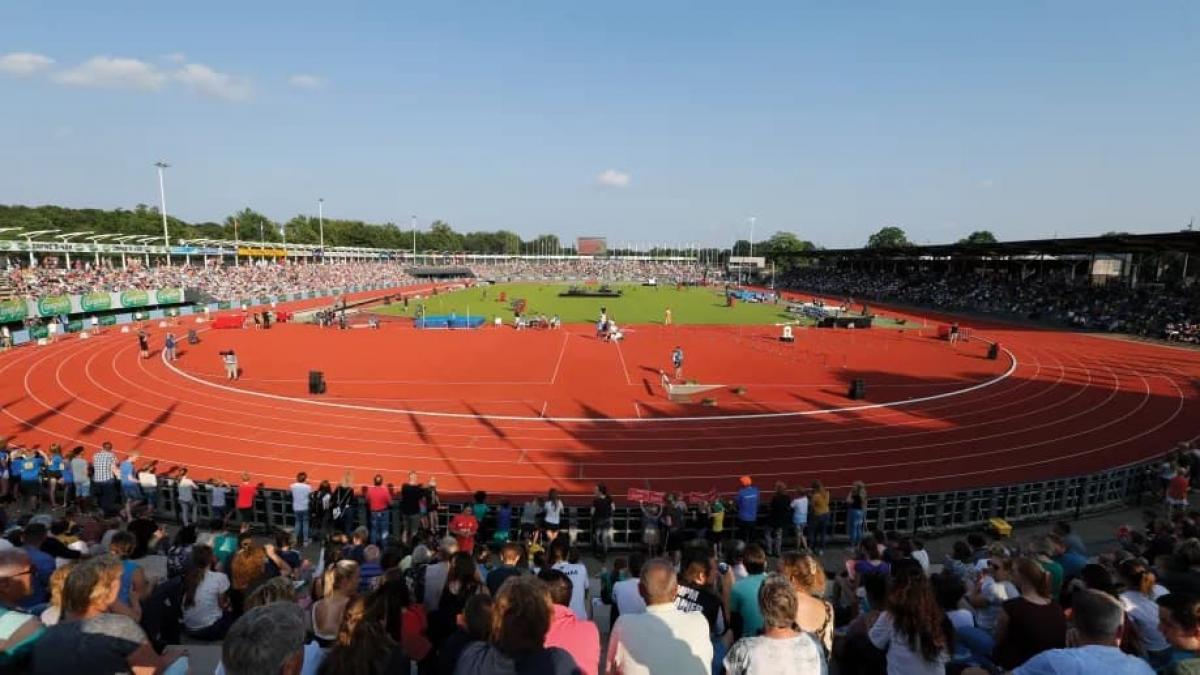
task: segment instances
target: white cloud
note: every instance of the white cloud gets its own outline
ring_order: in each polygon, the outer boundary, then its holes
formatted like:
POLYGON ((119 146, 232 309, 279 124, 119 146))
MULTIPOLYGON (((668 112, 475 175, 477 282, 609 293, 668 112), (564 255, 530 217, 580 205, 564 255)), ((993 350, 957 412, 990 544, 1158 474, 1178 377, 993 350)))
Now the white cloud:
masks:
POLYGON ((252 92, 249 82, 244 79, 216 71, 208 66, 201 64, 192 63, 186 65, 174 74, 174 78, 197 92, 206 95, 231 101, 242 101, 250 98, 252 92))
POLYGON ((157 90, 167 82, 168 76, 152 64, 136 59, 119 57, 97 56, 74 68, 55 74, 54 80, 65 85, 122 89, 157 90))
POLYGON ((631 178, 629 174, 615 169, 607 169, 596 176, 596 181, 600 186, 615 188, 623 188, 629 185, 631 178))
POLYGON ((324 78, 318 76, 307 74, 297 74, 289 77, 289 83, 293 86, 304 89, 317 89, 323 86, 326 82, 324 78))
POLYGON ((27 52, 14 52, 0 56, 0 72, 10 75, 22 77, 31 75, 46 69, 53 64, 54 60, 44 55, 27 52))

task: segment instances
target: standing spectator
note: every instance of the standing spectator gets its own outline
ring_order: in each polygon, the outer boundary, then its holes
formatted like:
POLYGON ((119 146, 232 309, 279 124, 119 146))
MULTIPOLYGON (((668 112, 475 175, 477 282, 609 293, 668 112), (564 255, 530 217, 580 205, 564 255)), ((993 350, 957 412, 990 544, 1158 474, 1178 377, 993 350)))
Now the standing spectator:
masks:
POLYGON ((91 494, 91 483, 88 473, 88 464, 86 458, 83 457, 83 446, 78 446, 72 450, 69 467, 75 487, 77 499, 88 498, 91 494))
POLYGON ((423 596, 422 601, 426 610, 431 613, 437 610, 449 573, 451 559, 457 551, 457 541, 449 536, 440 540, 437 562, 429 565, 425 568, 423 579, 423 596))
POLYGON ((239 523, 244 524, 254 522, 254 504, 259 486, 251 482, 250 476, 247 472, 243 472, 241 482, 238 487, 236 501, 236 506, 238 513, 239 523))
POLYGON ((728 629, 724 613, 722 598, 713 590, 716 586, 718 572, 715 557, 710 547, 701 545, 688 545, 683 549, 677 588, 676 606, 680 611, 702 613, 708 624, 710 638, 713 648, 713 672, 719 672, 725 653, 724 637, 728 629))
POLYGON ((553 615, 544 646, 561 648, 569 653, 584 675, 598 675, 600 656, 600 641, 597 626, 584 618, 580 618, 575 610, 570 606, 575 596, 573 579, 558 569, 542 570, 538 578, 546 584, 553 603, 553 615))
POLYGON ((386 631, 387 597, 381 593, 374 593, 355 598, 348 604, 334 644, 322 662, 319 671, 319 675, 388 675, 396 673, 408 673, 410 669, 409 660, 400 646, 386 631))
POLYGON ((780 562, 779 573, 790 581, 797 595, 796 605, 795 624, 802 630, 812 635, 821 642, 827 655, 832 652, 834 629, 834 614, 832 605, 823 599, 826 585, 826 575, 818 560, 810 554, 790 553, 784 555, 780 562))
POLYGON ((388 536, 388 522, 390 518, 390 505, 394 491, 391 485, 384 486, 382 474, 376 474, 373 479, 373 486, 363 488, 363 496, 367 503, 370 515, 370 537, 372 542, 382 547, 388 536))
POLYGON ((463 610, 469 597, 485 591, 473 558, 468 552, 458 551, 450 557, 446 580, 439 598, 437 609, 430 613, 428 635, 436 648, 454 632, 456 618, 463 610))
POLYGON ((317 489, 310 497, 310 508, 309 513, 311 526, 317 530, 319 537, 323 538, 329 533, 332 519, 333 493, 329 480, 322 480, 317 489))
POLYGON ((156 507, 158 492, 157 460, 152 460, 141 468, 137 474, 138 485, 144 501, 151 506, 156 507))
POLYGON ((823 675, 826 671, 824 654, 815 637, 809 632, 794 629, 794 619, 797 613, 797 592, 784 576, 772 575, 763 582, 758 594, 760 613, 763 617, 764 627, 762 636, 744 637, 732 646, 724 661, 728 675, 752 675, 760 673, 776 673, 780 675, 823 675))
POLYGON ((294 675, 301 672, 305 652, 304 643, 306 635, 304 612, 297 604, 285 602, 277 602, 253 608, 231 625, 222 646, 221 663, 226 675, 294 675))
POLYGON ((421 516, 421 503, 425 497, 425 491, 423 487, 418 481, 418 474, 414 471, 409 471, 407 481, 401 488, 400 505, 402 520, 402 541, 409 546, 420 530, 421 516))
POLYGON ((20 549, 0 550, 0 672, 22 672, 36 643, 45 634, 45 628, 37 618, 19 608, 33 591, 33 568, 28 554, 20 549))
POLYGON ((769 530, 767 538, 767 549, 768 555, 781 556, 786 531, 792 527, 792 520, 791 499, 787 496, 785 483, 780 481, 775 484, 775 489, 768 507, 768 516, 769 530))
POLYGON ((480 540, 486 542, 488 536, 485 528, 485 524, 490 509, 487 503, 487 493, 484 491, 476 491, 473 496, 473 503, 470 510, 478 525, 478 536, 480 540))
POLYGON ((747 543, 754 543, 759 501, 759 489, 753 486, 750 476, 741 476, 740 481, 740 488, 737 493, 735 502, 737 525, 737 537, 747 543))
POLYGON ((867 496, 865 485, 862 481, 855 481, 846 499, 847 509, 847 528, 849 540, 852 547, 857 546, 862 541, 865 524, 867 496))
POLYGON ((565 508, 563 503, 559 497, 557 489, 551 488, 545 501, 542 508, 543 518, 543 522, 547 544, 552 544, 557 538, 561 525, 561 519, 565 508))
POLYGON ((195 639, 209 641, 222 640, 234 618, 230 608, 228 593, 230 586, 229 577, 216 570, 216 559, 211 548, 203 545, 193 546, 191 564, 184 577, 183 623, 188 635, 195 639))
POLYGON ((306 472, 300 472, 297 476, 296 480, 289 488, 291 495, 293 512, 295 519, 295 535, 298 546, 303 547, 308 542, 310 535, 309 502, 312 489, 307 483, 307 476, 306 472))
POLYGON ((639 506, 642 513, 642 541, 646 548, 647 555, 654 556, 658 549, 662 540, 661 530, 662 516, 663 509, 658 503, 639 502, 639 506))
POLYGON ((529 542, 537 543, 540 537, 540 533, 538 527, 542 505, 542 499, 536 495, 531 497, 529 501, 524 504, 521 515, 520 525, 522 538, 529 542))
POLYGON ((811 514, 809 519, 810 527, 808 537, 808 543, 819 556, 822 552, 830 529, 830 495, 820 481, 814 481, 811 486, 810 505, 811 514))
POLYGON ((876 648, 886 652, 888 675, 943 675, 952 643, 952 630, 931 589, 929 581, 916 561, 903 561, 894 567, 892 585, 888 593, 886 607, 869 631, 870 640, 876 648))
POLYGON ((354 523, 354 513, 357 507, 357 501, 350 472, 347 471, 333 494, 332 519, 336 526, 341 532, 349 533, 354 523))
POLYGON ((569 578, 572 584, 572 593, 568 605, 580 621, 587 621, 589 604, 588 593, 590 584, 588 571, 585 565, 580 562, 581 558, 578 548, 572 547, 567 551, 563 560, 564 546, 554 546, 551 551, 555 561, 552 565, 552 569, 562 572, 569 578))
POLYGON ((490 571, 485 581, 489 592, 494 597, 504 581, 513 576, 519 576, 524 572, 517 566, 520 560, 522 552, 521 547, 514 543, 507 543, 502 546, 499 554, 501 565, 490 571))
POLYGON ((40 507, 42 471, 46 464, 45 454, 40 450, 33 449, 25 451, 23 456, 17 462, 14 470, 19 474, 20 482, 20 493, 28 502, 27 506, 31 511, 35 511, 40 507))
MULTIPOLYGON (((1021 595, 1005 601, 996 622, 994 635, 995 641, 994 659, 997 664, 1013 670, 1040 652, 1066 646, 1066 621, 1063 608, 1050 597, 1050 576, 1036 561, 1026 558, 1020 558, 1012 562, 1013 580, 1021 595)), ((1157 620, 1156 610, 1153 617, 1157 620)))
POLYGON ((802 550, 808 548, 808 544, 805 535, 808 526, 809 514, 809 499, 803 488, 798 486, 794 497, 789 504, 791 511, 793 527, 798 549, 802 550))
POLYGON ((176 481, 177 500, 180 518, 180 524, 185 526, 197 524, 197 510, 195 498, 196 483, 189 477, 187 467, 182 467, 178 470, 176 481))
MULTIPOLYGON (((46 459, 45 470, 47 481, 50 505, 51 509, 56 509, 59 505, 57 497, 58 488, 64 477, 65 463, 60 445, 56 443, 50 446, 50 453, 46 459)), ((68 495, 64 494, 64 505, 68 495)))
POLYGON ((479 528, 479 523, 472 509, 465 508, 450 519, 448 526, 448 531, 457 540, 458 550, 473 554, 475 546, 475 536, 479 528))
POLYGON ((125 502, 125 509, 127 517, 131 503, 143 500, 143 496, 136 476, 136 462, 141 454, 135 451, 129 454, 118 466, 118 477, 125 502))
POLYGON ((141 673, 164 672, 179 656, 160 656, 154 650, 145 633, 135 620, 123 614, 109 612, 108 608, 116 599, 121 585, 122 565, 115 557, 104 555, 75 564, 66 580, 63 592, 63 620, 47 631, 34 647, 31 672, 35 675, 61 675, 65 673, 141 673))
POLYGON ((624 614, 617 620, 609 639, 605 672, 624 675, 649 675, 657 673, 708 675, 711 671, 713 651, 707 622, 700 613, 683 613, 676 608, 677 582, 672 563, 664 559, 653 559, 643 565, 639 587, 647 606, 646 612, 639 614, 624 614))
POLYGON ((764 550, 757 544, 750 544, 746 548, 743 560, 748 576, 735 582, 731 590, 729 604, 734 633, 738 638, 756 636, 763 625, 758 606, 758 591, 766 577, 767 556, 764 550))
MULTIPOLYGON (((508 675, 519 672, 539 673, 539 675, 575 675, 583 673, 568 652, 558 648, 544 646, 553 616, 553 605, 545 584, 533 577, 513 577, 503 585, 493 603, 489 643, 473 643, 463 650, 453 675, 508 675), (517 662, 522 666, 518 671, 517 662)), ((615 675, 617 671, 609 670, 615 675)))
POLYGON ((227 498, 229 489, 229 485, 220 479, 215 479, 209 485, 211 519, 213 528, 223 528, 226 520, 227 508, 227 498))
POLYGON ((597 484, 595 490, 590 513, 592 524, 592 539, 593 551, 598 552, 601 557, 607 556, 612 543, 612 533, 613 501, 605 484, 597 484))
POLYGON ((164 339, 164 356, 167 360, 172 362, 176 360, 176 337, 173 332, 169 332, 164 339))

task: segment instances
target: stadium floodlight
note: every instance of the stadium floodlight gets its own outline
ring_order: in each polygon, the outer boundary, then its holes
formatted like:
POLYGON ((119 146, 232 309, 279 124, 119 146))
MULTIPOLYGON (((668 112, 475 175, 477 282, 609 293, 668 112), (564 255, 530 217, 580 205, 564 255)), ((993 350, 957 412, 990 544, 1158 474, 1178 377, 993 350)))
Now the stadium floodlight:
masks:
POLYGON ((321 249, 324 249, 325 241, 324 243, 323 228, 323 206, 324 198, 318 198, 318 207, 319 229, 319 240, 321 249))
MULTIPOLYGON (((92 234, 93 231, 79 231, 63 234, 55 235, 55 238, 60 239, 65 244, 67 244, 69 239, 74 237, 88 234, 92 234)), ((65 258, 67 268, 70 269, 71 265, 71 259, 69 247, 66 247, 65 258)))
POLYGON ((170 166, 167 162, 159 161, 153 166, 157 167, 160 186, 161 212, 163 227, 163 237, 164 245, 167 250, 167 265, 170 266, 170 242, 168 228, 168 220, 165 199, 165 193, 164 170, 170 166))
POLYGON ((58 229, 47 229, 43 230, 38 230, 30 232, 21 233, 20 236, 24 236, 27 240, 30 267, 36 266, 36 260, 33 252, 32 237, 47 234, 51 234, 59 232, 61 231, 58 229))

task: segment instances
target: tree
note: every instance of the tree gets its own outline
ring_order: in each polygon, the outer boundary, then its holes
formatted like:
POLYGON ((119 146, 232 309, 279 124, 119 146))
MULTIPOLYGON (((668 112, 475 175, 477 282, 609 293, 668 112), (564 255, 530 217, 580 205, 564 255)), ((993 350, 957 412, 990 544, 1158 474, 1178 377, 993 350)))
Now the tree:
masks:
POLYGON ((803 260, 794 254, 815 249, 811 241, 799 239, 795 234, 790 232, 778 231, 764 243, 760 244, 763 256, 779 267, 786 269, 802 264, 803 260))
POLYGON ((737 257, 745 257, 750 255, 750 249, 751 243, 747 240, 737 240, 734 245, 732 251, 732 256, 737 257))
POLYGON ((970 246, 975 245, 989 245, 998 243, 996 237, 988 230, 982 230, 973 232, 965 238, 959 240, 957 244, 970 246))
POLYGON ((909 247, 913 245, 907 238, 906 234, 903 229, 895 226, 888 226, 882 228, 874 234, 870 235, 866 247, 870 249, 892 249, 909 247))

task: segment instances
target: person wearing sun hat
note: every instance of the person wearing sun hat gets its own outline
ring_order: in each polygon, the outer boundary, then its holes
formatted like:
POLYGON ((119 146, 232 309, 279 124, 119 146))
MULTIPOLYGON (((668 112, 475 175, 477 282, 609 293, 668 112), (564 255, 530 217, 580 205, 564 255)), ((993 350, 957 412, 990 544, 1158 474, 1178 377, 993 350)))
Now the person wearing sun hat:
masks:
POLYGON ((753 482, 750 476, 742 476, 739 480, 741 486, 737 493, 735 500, 738 538, 747 543, 755 542, 756 525, 758 513, 759 497, 759 489, 753 486, 753 482))

